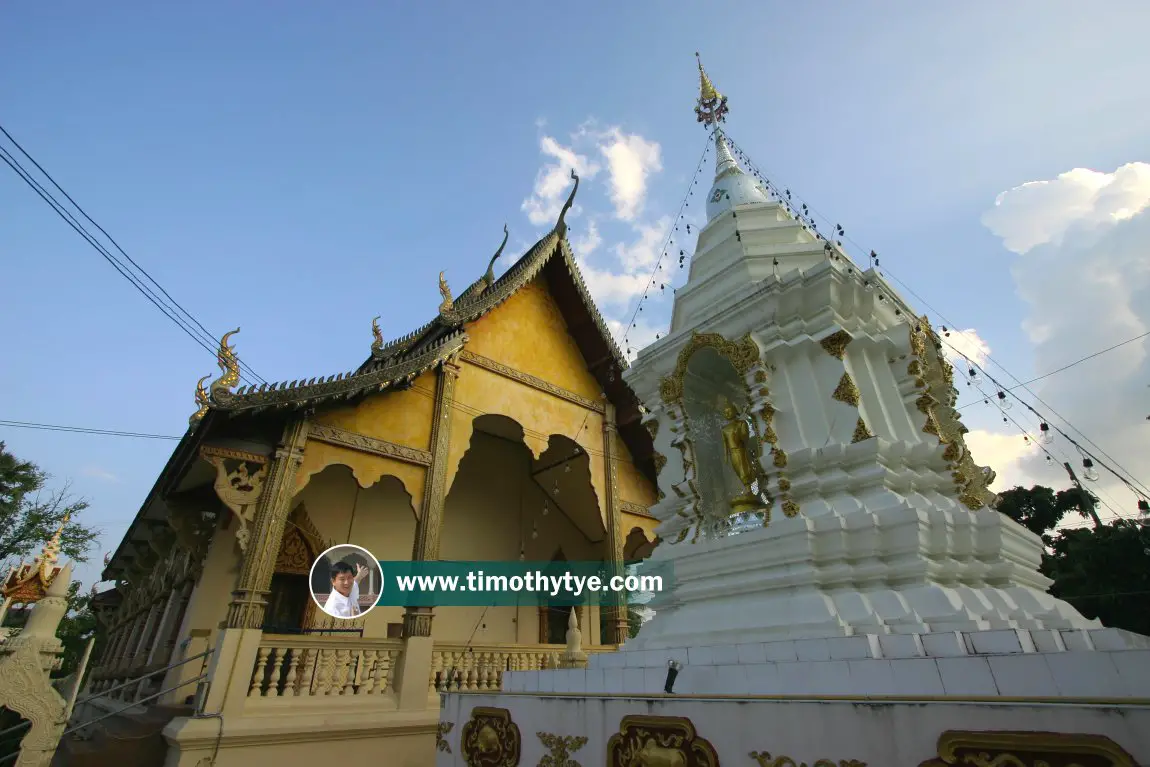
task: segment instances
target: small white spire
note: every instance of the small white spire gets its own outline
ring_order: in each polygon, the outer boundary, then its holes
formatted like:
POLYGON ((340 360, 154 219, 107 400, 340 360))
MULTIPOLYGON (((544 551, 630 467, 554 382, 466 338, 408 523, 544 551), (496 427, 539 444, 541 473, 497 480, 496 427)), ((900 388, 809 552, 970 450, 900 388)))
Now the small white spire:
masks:
POLYGON ((731 153, 724 134, 721 129, 717 129, 715 133, 716 159, 716 169, 715 182, 729 175, 738 174, 743 174, 742 170, 731 153))

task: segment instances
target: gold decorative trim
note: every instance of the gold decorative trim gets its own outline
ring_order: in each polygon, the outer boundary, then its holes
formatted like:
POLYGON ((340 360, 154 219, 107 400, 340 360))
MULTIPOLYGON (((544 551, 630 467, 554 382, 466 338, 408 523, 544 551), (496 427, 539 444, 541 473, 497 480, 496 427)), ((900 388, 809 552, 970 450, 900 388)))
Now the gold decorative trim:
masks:
POLYGON ((868 427, 864 420, 860 415, 857 421, 855 429, 852 438, 852 444, 864 441, 873 438, 874 434, 870 432, 868 427))
POLYGON ((543 745, 550 753, 542 757, 537 767, 580 767, 579 763, 571 758, 572 754, 580 750, 589 741, 587 736, 564 736, 540 731, 536 733, 543 745))
POLYGON ((719 761, 716 751, 709 741, 698 736, 691 720, 687 718, 638 715, 628 715, 621 720, 619 732, 611 736, 607 744, 607 767, 631 767, 638 764, 649 765, 665 765, 676 767, 719 767, 719 761))
POLYGON ((798 515, 800 511, 800 507, 798 503, 793 500, 788 498, 783 500, 781 506, 784 515, 790 518, 798 515))
POLYGON ((362 434, 330 426, 314 424, 309 431, 309 439, 401 461, 425 467, 432 463, 431 451, 424 450, 402 445, 362 434))
POLYGON ((947 731, 940 735, 937 745, 937 756, 921 763, 919 767, 946 767, 960 764, 975 767, 1138 767, 1134 758, 1112 739, 1103 735, 1023 731, 947 731))
POLYGON ((241 461, 254 464, 265 465, 268 463, 268 456, 241 450, 209 445, 205 445, 200 448, 200 456, 209 462, 212 457, 241 461))
POLYGON ((452 752, 450 745, 446 737, 452 730, 454 726, 453 722, 442 721, 438 723, 436 734, 436 747, 437 751, 451 754, 452 752))
POLYGON ((521 739, 519 727, 512 721, 510 711, 500 708, 476 707, 472 709, 470 719, 463 726, 460 739, 460 748, 465 764, 469 767, 518 767, 521 753, 521 739))
POLYGON ((198 422, 206 415, 210 408, 210 396, 203 383, 211 376, 209 375, 201 378, 197 383, 195 393, 195 402, 198 408, 189 419, 189 427, 193 426, 198 422))
POLYGON ((240 382, 239 362, 233 345, 229 344, 229 339, 240 332, 239 327, 227 333, 221 338, 217 354, 217 363, 222 375, 210 384, 210 398, 213 403, 224 404, 236 395, 232 390, 240 382))
POLYGON ((660 428, 660 421, 656 418, 652 418, 644 423, 644 425, 648 431, 653 441, 656 439, 660 428))
POLYGON ((848 372, 844 372, 837 386, 832 395, 832 399, 839 401, 857 408, 859 404, 861 395, 860 391, 848 372))
POLYGON ((841 329, 823 339, 819 342, 824 351, 836 358, 840 360, 844 359, 846 348, 853 339, 852 335, 841 329))
POLYGON ((384 341, 380 327, 378 323, 380 316, 376 316, 372 321, 371 328, 373 336, 373 342, 371 346, 371 351, 373 356, 378 356, 384 347, 384 341))
MULTIPOLYGON (((772 757, 770 752, 750 752, 749 757, 757 762, 760 767, 807 767, 807 762, 800 762, 788 756, 782 755, 772 757)), ((853 759, 845 760, 820 759, 812 763, 810 767, 867 767, 867 763, 853 759)))
POLYGON ((788 458, 787 453, 778 447, 775 447, 770 451, 773 456, 773 465, 778 469, 786 468, 788 464, 788 458))
POLYGON ((619 511, 630 514, 655 519, 648 507, 642 504, 628 501, 619 501, 619 511))
POLYGON ((698 351, 705 348, 711 348, 730 363, 740 376, 745 376, 759 360, 759 348, 749 333, 737 341, 729 341, 719 334, 692 332, 691 336, 680 351, 674 372, 660 381, 660 396, 667 405, 680 402, 683 395, 683 384, 690 358, 698 351))
POLYGON ((601 414, 605 412, 603 403, 592 400, 555 385, 542 379, 465 349, 461 354, 461 359, 465 361, 509 379, 601 414))
POLYGON ((662 454, 654 451, 653 456, 653 460, 656 471, 656 475, 658 476, 666 465, 669 460, 662 454))

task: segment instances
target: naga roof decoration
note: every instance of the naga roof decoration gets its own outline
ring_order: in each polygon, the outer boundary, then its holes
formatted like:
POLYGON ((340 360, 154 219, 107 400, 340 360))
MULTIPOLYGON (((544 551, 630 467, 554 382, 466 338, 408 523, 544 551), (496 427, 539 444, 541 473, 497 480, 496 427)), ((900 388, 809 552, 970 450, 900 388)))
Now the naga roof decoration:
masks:
POLYGON ((269 409, 295 408, 348 399, 384 390, 408 382, 460 351, 468 339, 464 326, 479 319, 506 301, 543 271, 545 266, 554 259, 561 260, 600 335, 606 343, 616 370, 624 370, 627 364, 590 295, 566 239, 565 217, 572 205, 579 183, 578 176, 572 171, 574 185, 553 229, 535 244, 498 279, 494 279, 494 265, 506 246, 508 233, 505 225, 503 242, 489 262, 487 273, 454 298, 442 271, 439 277, 439 288, 442 299, 437 316, 416 330, 385 345, 373 320, 374 341, 369 360, 353 372, 311 379, 241 387, 233 393, 230 389, 239 379, 238 366, 233 349, 226 344, 230 333, 221 340, 219 363, 224 375, 211 386, 210 409, 238 413, 253 413, 269 409))
POLYGON ((384 346, 384 342, 381 330, 378 321, 382 316, 376 316, 372 321, 373 342, 371 347, 373 354, 381 350, 384 346))
POLYGON ((11 599, 13 603, 30 604, 37 602, 44 597, 56 577, 62 569, 57 563, 62 543, 62 534, 71 516, 66 514, 51 539, 46 542, 39 556, 35 558, 31 564, 24 564, 11 568, 8 575, 0 586, 0 597, 11 599))

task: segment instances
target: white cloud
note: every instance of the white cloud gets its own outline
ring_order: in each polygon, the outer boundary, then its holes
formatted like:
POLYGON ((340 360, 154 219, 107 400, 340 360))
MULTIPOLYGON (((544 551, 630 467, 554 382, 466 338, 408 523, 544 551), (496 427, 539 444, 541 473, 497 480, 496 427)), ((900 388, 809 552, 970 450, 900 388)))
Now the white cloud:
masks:
POLYGON ((625 134, 618 128, 613 128, 600 135, 599 149, 608 164, 612 200, 614 204, 616 217, 625 221, 633 221, 643 210, 647 195, 648 175, 662 170, 660 145, 656 142, 647 140, 638 134, 625 134))
MULTIPOLYGON (((1051 371, 1150 330, 1150 164, 1130 163, 1109 174, 1076 169, 1051 180, 1027 183, 1002 193, 982 220, 1018 256, 1012 268, 1017 290, 1028 308, 1023 327, 1034 345, 1035 369, 1040 372, 1051 371)), ((1150 338, 1125 345, 1031 386, 1047 405, 1032 401, 1036 410, 1108 463, 1120 463, 1137 481, 1150 486, 1150 453, 1144 450, 1150 427, 1145 419, 1150 410, 1150 338), (1055 411, 1097 443, 1109 459, 1053 413, 1055 411)), ((1042 475, 1059 488, 1068 481, 1058 464, 1067 460, 1078 469, 1083 458, 1058 434, 1050 448, 1058 463, 1049 467, 1041 450, 1020 458, 1020 470, 1034 476, 1042 475)), ((1128 516, 1136 510, 1132 493, 1098 467, 1103 480, 1092 484, 1104 501, 1110 501, 1114 511, 1128 516)), ((1011 415, 1037 434, 1038 418, 1016 406, 1011 415)), ((989 463, 972 449, 978 462, 989 463)))
POLYGON ((584 154, 580 154, 570 147, 563 146, 553 137, 544 135, 540 141, 540 151, 552 160, 540 169, 536 177, 532 195, 523 202, 521 207, 533 225, 540 226, 554 223, 572 186, 570 174, 573 169, 583 181, 588 181, 599 172, 600 166, 584 154))
POLYGON ((956 368, 960 376, 967 373, 970 366, 967 360, 981 366, 985 363, 991 352, 989 344, 973 329, 959 331, 951 329, 949 336, 943 336, 945 344, 943 348, 947 358, 956 368))
POLYGON ((982 216, 983 225, 1002 238, 1007 249, 1022 254, 1040 245, 1049 243, 1057 245, 1075 228, 1092 228, 1131 219, 1150 205, 1150 163, 1136 162, 1122 166, 1111 174, 1080 168, 1068 171, 1051 180, 1029 182, 1002 193, 996 199, 994 207, 982 216))
MULTIPOLYGON (((659 270, 655 269, 674 220, 669 216, 651 216, 648 209, 651 179, 662 170, 660 144, 614 125, 605 127, 591 119, 576 127, 565 146, 551 136, 543 136, 539 147, 546 160, 536 177, 532 195, 522 205, 531 223, 540 226, 553 224, 570 189, 570 171, 573 167, 582 179, 578 202, 587 208, 586 224, 570 231, 571 244, 587 287, 606 318, 618 329, 617 338, 621 343, 640 296, 671 297, 675 259, 671 259, 659 270)), ((666 308, 646 300, 639 318, 645 321, 629 332, 622 348, 631 347, 633 352, 653 340, 666 308)))
POLYGON ((1017 486, 1030 487, 1040 482, 1023 467, 1023 459, 1032 455, 1037 449, 1036 445, 1026 443, 1020 433, 1009 434, 999 433, 981 429, 973 429, 964 437, 973 460, 980 466, 988 466, 996 472, 996 478, 989 489, 999 493, 1017 486))
POLYGON ((81 469, 80 473, 84 476, 106 482, 119 483, 120 479, 117 475, 105 469, 94 466, 89 466, 81 469))
POLYGON ((602 237, 596 220, 593 218, 588 220, 585 231, 581 234, 574 234, 570 239, 571 248, 576 255, 581 258, 585 258, 597 250, 602 243, 602 237))

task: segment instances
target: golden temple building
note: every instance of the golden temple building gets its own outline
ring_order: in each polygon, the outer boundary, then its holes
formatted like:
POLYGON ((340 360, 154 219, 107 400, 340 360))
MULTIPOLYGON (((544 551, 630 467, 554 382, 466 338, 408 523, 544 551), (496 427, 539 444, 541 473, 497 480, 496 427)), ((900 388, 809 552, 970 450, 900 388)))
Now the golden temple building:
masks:
MULTIPOLYGON (((348 542, 365 548, 381 560, 607 561, 613 568, 648 555, 655 544, 656 458, 637 397, 621 379, 625 361, 585 287, 566 236, 565 220, 579 184, 575 184, 555 226, 497 279, 493 274, 507 237, 481 276, 455 296, 441 273, 439 310, 430 321, 401 338, 386 340, 373 320, 370 355, 354 372, 240 389, 234 330, 220 341, 218 380, 196 386, 197 412, 103 573, 116 587, 95 597, 103 648, 88 681, 88 694, 108 692, 107 708, 129 701, 166 706, 177 715, 164 730, 169 765, 293 764, 327 757, 334 737, 343 760, 376 756, 386 747, 390 764, 430 765, 436 749, 439 690, 498 689, 503 671, 554 667, 563 649, 570 612, 541 606, 403 608, 381 606, 352 621, 335 621, 317 608, 309 595, 309 572, 319 553, 348 542)), ((577 607, 586 651, 613 649, 627 634, 625 605, 577 607)))

